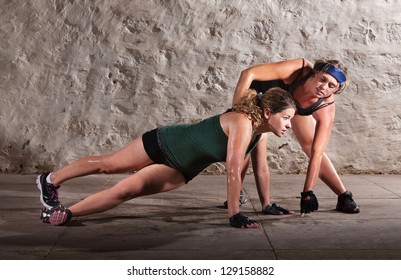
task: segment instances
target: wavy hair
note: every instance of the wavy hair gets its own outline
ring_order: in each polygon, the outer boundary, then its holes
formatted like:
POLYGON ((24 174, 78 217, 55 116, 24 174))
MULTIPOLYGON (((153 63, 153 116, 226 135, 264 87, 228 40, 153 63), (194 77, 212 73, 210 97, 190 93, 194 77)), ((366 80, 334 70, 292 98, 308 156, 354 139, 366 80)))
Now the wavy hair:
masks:
POLYGON ((263 122, 263 115, 264 109, 268 108, 271 114, 277 113, 289 108, 294 108, 296 111, 296 106, 291 94, 280 88, 277 87, 267 90, 264 94, 260 93, 258 94, 255 90, 249 89, 246 93, 233 108, 233 111, 246 115, 252 122, 253 130, 260 126, 263 122))

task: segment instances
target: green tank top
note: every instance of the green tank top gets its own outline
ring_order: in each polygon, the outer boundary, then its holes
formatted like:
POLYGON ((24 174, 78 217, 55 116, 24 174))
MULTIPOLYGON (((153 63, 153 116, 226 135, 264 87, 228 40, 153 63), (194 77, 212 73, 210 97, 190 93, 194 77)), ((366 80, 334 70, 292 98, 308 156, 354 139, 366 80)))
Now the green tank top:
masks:
MULTIPOLYGON (((180 124, 161 127, 159 131, 161 145, 164 153, 168 158, 185 177, 188 181, 192 179, 208 166, 213 163, 218 162, 225 162, 227 153, 227 149, 228 137, 224 132, 220 124, 220 115, 216 115, 195 124, 180 124)), ((261 135, 258 135, 254 142, 249 145, 245 157, 251 152, 260 141, 261 135)))

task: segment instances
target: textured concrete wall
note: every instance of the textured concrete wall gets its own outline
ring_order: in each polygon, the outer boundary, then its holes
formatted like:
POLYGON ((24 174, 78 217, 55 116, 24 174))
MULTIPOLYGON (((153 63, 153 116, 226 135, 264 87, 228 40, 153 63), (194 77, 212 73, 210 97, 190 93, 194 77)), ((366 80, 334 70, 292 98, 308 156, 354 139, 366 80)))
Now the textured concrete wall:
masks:
MULTIPOLYGON (((165 124, 195 121, 223 111, 230 105, 234 89, 241 70, 255 64, 301 57, 314 61, 320 58, 334 58, 342 60, 349 66, 352 83, 347 92, 336 97, 337 113, 331 141, 327 152, 340 172, 399 172, 401 165, 401 99, 400 95, 401 43, 401 2, 392 0, 368 1, 295 1, 291 0, 217 1, 207 0, 148 1, 130 0, 98 1, 20 0, 12 1, 0 0, 0 171, 30 173, 59 167, 81 156, 110 152, 122 146, 146 130, 165 124)), ((307 161, 294 137, 290 134, 283 138, 270 137, 269 160, 273 172, 288 173, 304 172, 307 161)), ((210 170, 219 170, 222 165, 216 165, 210 170)))

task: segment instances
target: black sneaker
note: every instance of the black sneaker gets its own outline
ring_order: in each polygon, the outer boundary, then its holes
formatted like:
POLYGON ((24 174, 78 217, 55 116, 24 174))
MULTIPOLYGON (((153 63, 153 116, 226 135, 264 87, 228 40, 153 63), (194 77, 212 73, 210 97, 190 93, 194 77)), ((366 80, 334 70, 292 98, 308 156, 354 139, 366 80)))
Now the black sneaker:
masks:
POLYGON ((60 204, 59 200, 58 199, 58 188, 61 186, 57 186, 47 183, 46 179, 49 174, 50 173, 44 173, 40 175, 39 175, 36 180, 37 186, 41 193, 40 195, 40 199, 42 203, 46 208, 50 209, 60 204))
POLYGON ((345 193, 339 195, 338 198, 338 202, 336 208, 337 211, 347 213, 359 213, 360 211, 360 209, 358 205, 354 202, 352 193, 350 191, 346 191, 345 193))
POLYGON ((59 226, 65 224, 71 220, 72 214, 70 210, 64 206, 60 204, 59 205, 51 209, 50 212, 49 222, 53 225, 59 226))
POLYGON ((245 204, 248 200, 244 192, 241 190, 240 195, 239 201, 240 205, 241 205, 245 204))
MULTIPOLYGON (((243 191, 242 189, 240 193, 239 204, 240 206, 246 203, 248 200, 244 192, 243 191)), ((228 209, 226 208, 228 208, 228 204, 226 200, 224 203, 224 208, 228 209)))
POLYGON ((41 219, 43 223, 50 223, 49 218, 50 220, 51 209, 47 209, 49 208, 43 206, 41 210, 41 214, 40 219, 41 219))

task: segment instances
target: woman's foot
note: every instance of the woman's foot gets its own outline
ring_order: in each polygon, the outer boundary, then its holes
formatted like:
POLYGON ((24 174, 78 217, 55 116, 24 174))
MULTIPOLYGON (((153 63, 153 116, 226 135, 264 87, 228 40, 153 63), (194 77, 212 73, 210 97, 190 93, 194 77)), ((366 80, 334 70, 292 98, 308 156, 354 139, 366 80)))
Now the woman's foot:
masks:
POLYGON ((46 208, 50 209, 60 204, 59 200, 58 199, 58 188, 61 186, 56 186, 52 184, 47 182, 47 178, 50 173, 44 173, 40 175, 38 175, 36 180, 37 186, 40 191, 40 198, 41 202, 46 208))
MULTIPOLYGON (((246 203, 248 200, 246 195, 243 191, 242 189, 240 192, 239 204, 240 206, 246 203)), ((223 204, 225 209, 227 209, 228 208, 228 204, 226 200, 223 204)))
POLYGON ((60 226, 65 224, 71 220, 72 216, 72 214, 70 210, 64 206, 60 204, 59 205, 55 207, 50 210, 49 222, 53 225, 60 226))
POLYGON ((354 202, 352 193, 350 191, 346 191, 338 196, 338 202, 336 208, 337 211, 345 213, 351 213, 351 214, 360 212, 360 209, 358 205, 354 202))

